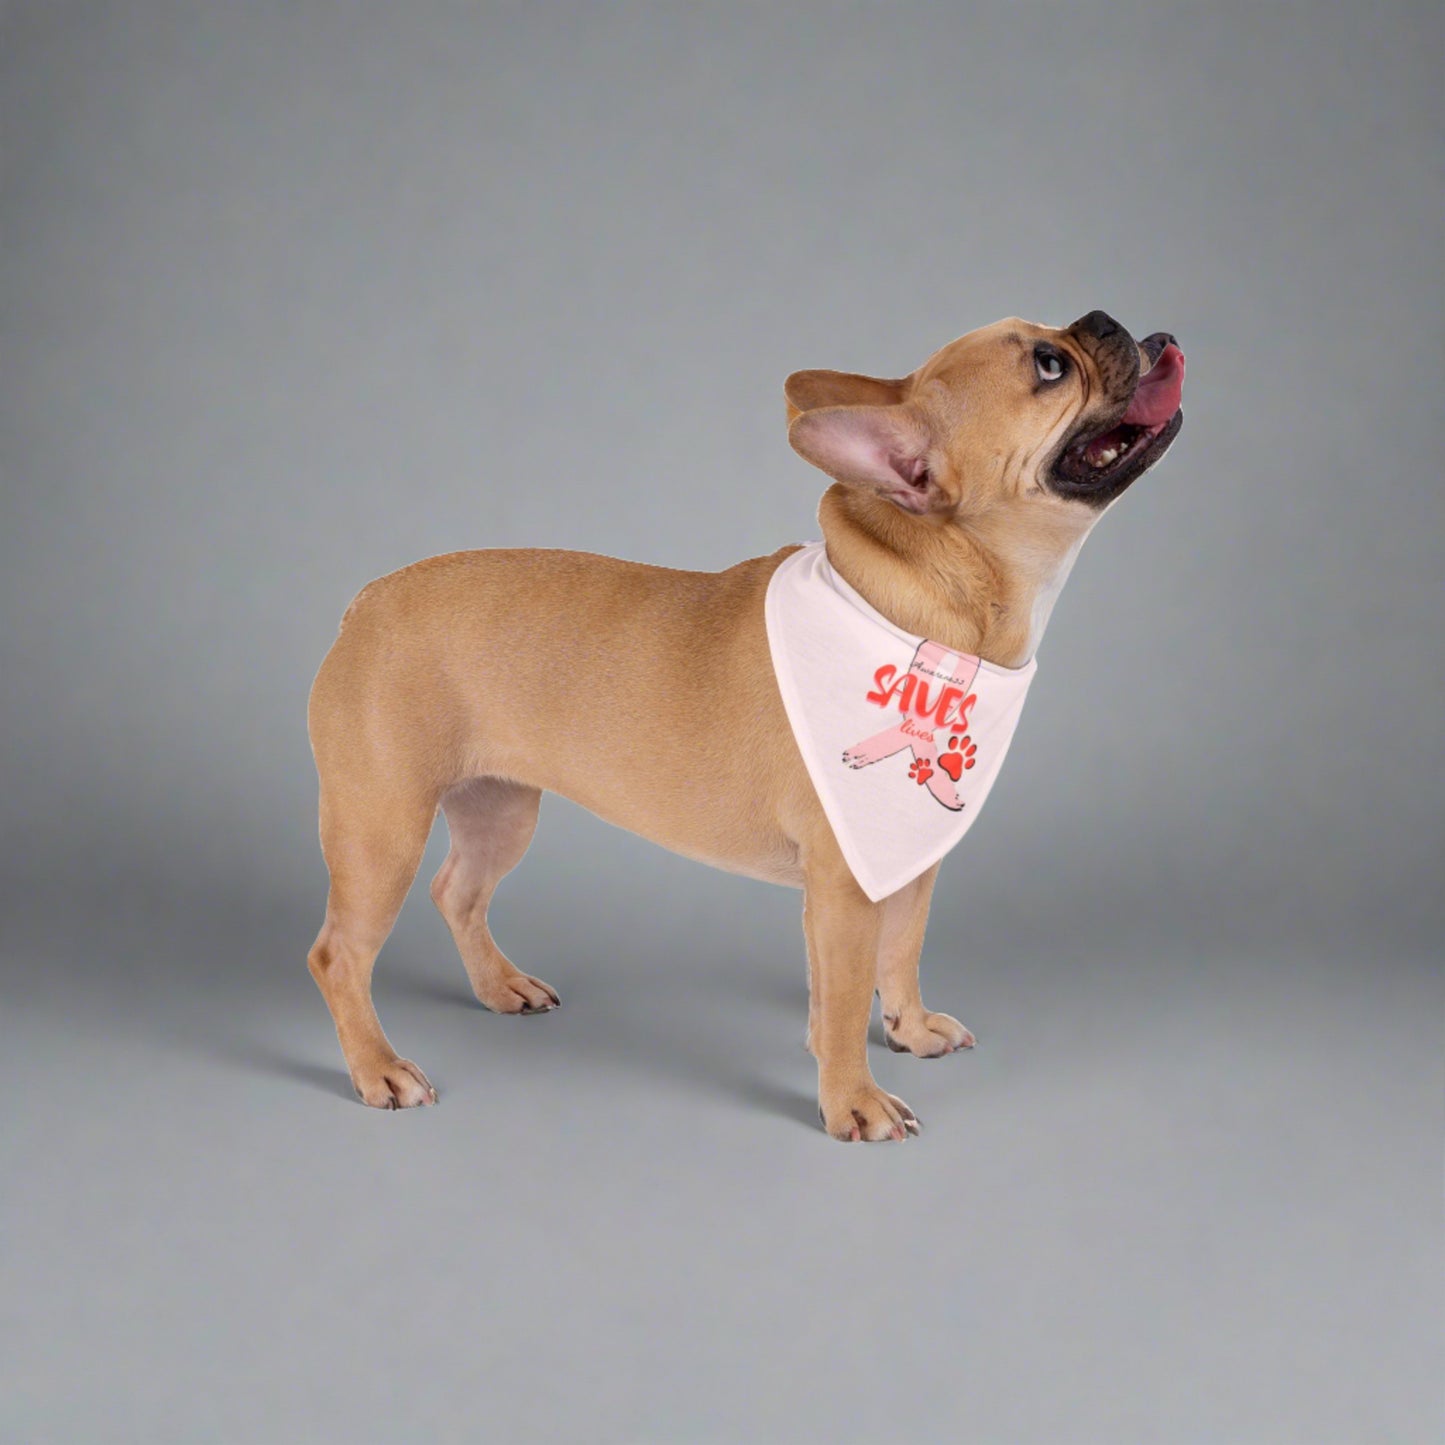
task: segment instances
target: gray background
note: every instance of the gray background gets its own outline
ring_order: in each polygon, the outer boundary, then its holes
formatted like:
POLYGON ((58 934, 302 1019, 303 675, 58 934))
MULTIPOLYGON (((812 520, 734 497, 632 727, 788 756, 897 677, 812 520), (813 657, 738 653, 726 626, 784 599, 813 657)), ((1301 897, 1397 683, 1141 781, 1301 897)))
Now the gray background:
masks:
POLYGON ((1428 1441, 1442 1429, 1441 1337, 1440 300, 1438 6, 881 5, 52 4, 12 4, 0 24, 0 477, 0 736, 4 736, 0 1432, 15 1440, 979 1441, 1428 1441), (473 545, 569 546, 706 569, 813 535, 820 478, 786 449, 780 381, 808 364, 898 374, 958 333, 1010 313, 1062 324, 1093 307, 1179 335, 1190 362, 1181 441, 1091 539, 1051 626, 1034 695, 987 820, 945 868, 924 960, 926 993, 980 1034, 975 1053, 928 1065, 874 1048, 876 1071, 928 1124, 906 1147, 843 1149, 816 1130, 796 895, 710 872, 616 833, 557 799, 494 913, 504 946, 563 993, 559 1015, 522 1021, 482 1013, 420 884, 377 970, 382 1020, 442 1090, 439 1109, 385 1116, 352 1102, 328 1017, 303 965, 324 901, 304 696, 346 602, 366 579, 424 555, 473 545))

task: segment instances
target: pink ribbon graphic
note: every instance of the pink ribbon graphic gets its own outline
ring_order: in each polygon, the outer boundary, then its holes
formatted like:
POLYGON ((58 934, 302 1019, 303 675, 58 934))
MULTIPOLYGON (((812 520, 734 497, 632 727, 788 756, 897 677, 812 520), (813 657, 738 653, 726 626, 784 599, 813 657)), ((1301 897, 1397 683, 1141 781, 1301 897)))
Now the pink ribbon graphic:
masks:
POLYGON ((972 767, 970 744, 967 764, 955 743, 946 760, 954 766, 941 767, 933 728, 967 730, 967 719, 957 716, 956 705, 947 709, 952 716, 937 717, 938 704, 947 689, 956 689, 960 697, 965 696, 978 672, 979 659, 952 651, 927 640, 918 647, 907 673, 889 689, 899 692, 903 717, 899 722, 844 751, 843 763, 856 770, 910 749, 913 755, 909 776, 922 783, 942 806, 956 812, 964 807, 954 785, 964 766, 972 767))

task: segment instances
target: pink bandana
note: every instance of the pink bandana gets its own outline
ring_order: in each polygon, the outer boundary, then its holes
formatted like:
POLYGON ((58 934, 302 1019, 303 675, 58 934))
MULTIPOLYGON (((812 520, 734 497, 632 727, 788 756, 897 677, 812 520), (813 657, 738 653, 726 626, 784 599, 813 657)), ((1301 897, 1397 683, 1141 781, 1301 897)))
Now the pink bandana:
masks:
POLYGON ((789 722, 822 805, 856 881, 873 902, 890 895, 928 869, 963 837, 981 808, 1006 755, 1037 663, 1010 670, 902 631, 877 612, 832 569, 822 543, 812 543, 783 561, 770 581, 764 610, 771 655, 789 722))

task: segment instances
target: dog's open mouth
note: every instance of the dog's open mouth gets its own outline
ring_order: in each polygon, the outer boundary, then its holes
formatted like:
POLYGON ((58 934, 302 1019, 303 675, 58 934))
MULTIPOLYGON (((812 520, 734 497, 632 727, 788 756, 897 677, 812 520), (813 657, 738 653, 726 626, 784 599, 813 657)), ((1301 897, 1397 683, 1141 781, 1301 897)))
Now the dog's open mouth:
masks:
POLYGON ((1171 444, 1183 421, 1180 406, 1185 369, 1184 355, 1173 338, 1158 334, 1140 343, 1145 354, 1154 356, 1152 367, 1138 379, 1134 394, 1120 420, 1103 430, 1079 436, 1066 444, 1053 468, 1057 488, 1076 496, 1113 496, 1156 461, 1171 444))

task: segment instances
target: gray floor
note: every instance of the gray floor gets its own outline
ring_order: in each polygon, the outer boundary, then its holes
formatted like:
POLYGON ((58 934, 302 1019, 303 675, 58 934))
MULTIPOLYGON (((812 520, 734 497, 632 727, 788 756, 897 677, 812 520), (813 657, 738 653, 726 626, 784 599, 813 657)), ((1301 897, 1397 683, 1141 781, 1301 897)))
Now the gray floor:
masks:
POLYGON ((932 1001, 961 1013, 981 1038, 974 1053, 927 1064, 874 1048, 875 1072, 925 1119, 924 1137, 901 1146, 841 1147, 816 1129, 794 894, 710 874, 558 807, 496 907, 500 935, 565 997, 559 1014, 526 1020, 495 1018, 472 1004, 443 928, 418 888, 382 961, 377 999, 392 1037, 440 1086, 439 1108, 388 1116, 351 1099, 328 1020, 301 962, 315 919, 265 898, 188 899, 132 890, 89 918, 40 897, 10 912, 4 952, 4 1051, 13 1085, 4 1118, 5 1355, 0 1363, 0 1434, 14 1440, 983 1441, 1428 1441, 1440 1438, 1442 977, 1437 959, 1371 956, 1346 940, 1305 948, 1256 940, 1239 921, 1204 938, 1151 938, 1147 920, 1088 918, 1071 941, 1018 916, 975 919, 945 890, 925 956, 932 1001), (582 871, 612 883, 611 904, 574 916, 565 895, 582 871), (650 920, 685 885, 694 907, 650 920))

